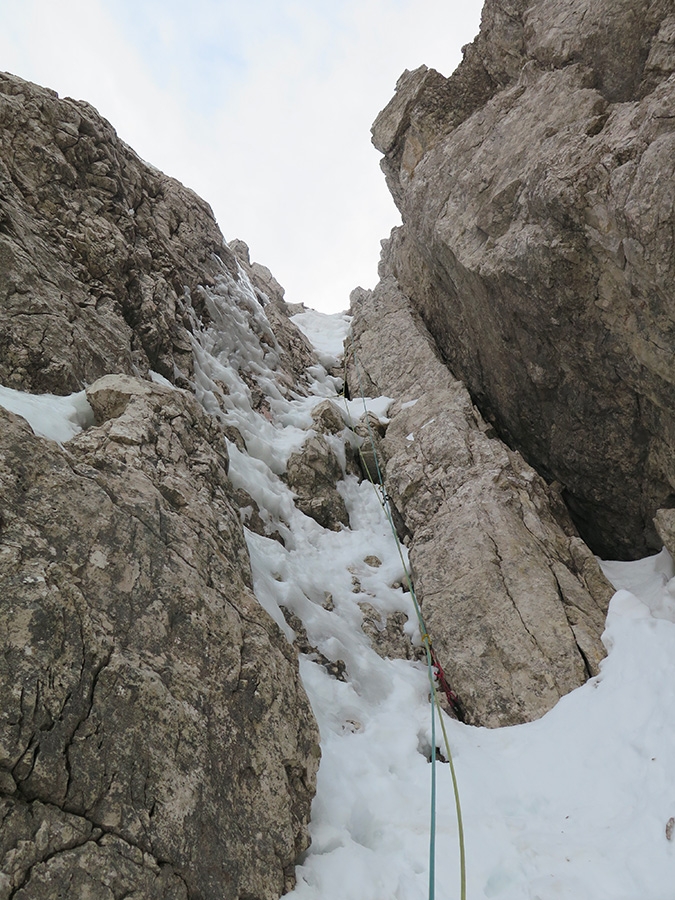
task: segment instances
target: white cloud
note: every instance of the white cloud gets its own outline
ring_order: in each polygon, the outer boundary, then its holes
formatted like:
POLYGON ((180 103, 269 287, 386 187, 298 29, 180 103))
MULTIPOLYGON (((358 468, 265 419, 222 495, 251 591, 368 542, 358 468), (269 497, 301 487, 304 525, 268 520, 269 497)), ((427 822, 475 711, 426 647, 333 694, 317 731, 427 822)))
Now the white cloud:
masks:
POLYGON ((250 244, 253 257, 269 266, 287 290, 287 299, 334 310, 346 306, 351 287, 374 284, 379 243, 398 218, 378 168, 378 155, 370 145, 369 128, 378 111, 390 100, 399 73, 424 63, 449 75, 460 59, 460 47, 477 32, 480 0, 333 0, 259 0, 245 4, 231 0, 200 0, 190 5, 171 0, 61 0, 23 0, 21 5, 0 0, 4 28, 0 36, 0 67, 95 104, 140 155, 197 190, 211 204, 227 239, 238 235, 250 244))

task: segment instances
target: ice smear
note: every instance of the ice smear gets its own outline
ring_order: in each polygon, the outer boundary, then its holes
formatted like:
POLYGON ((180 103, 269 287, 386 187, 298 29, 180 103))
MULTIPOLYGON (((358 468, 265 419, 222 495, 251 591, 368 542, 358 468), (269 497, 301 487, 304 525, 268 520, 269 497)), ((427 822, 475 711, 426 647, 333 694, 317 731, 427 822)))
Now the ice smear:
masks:
POLYGON ((281 474, 291 453, 300 448, 308 433, 294 424, 292 415, 282 425, 272 413, 272 408, 287 410, 288 402, 279 388, 275 374, 281 350, 262 308, 245 273, 240 269, 238 282, 223 266, 223 272, 213 288, 202 288, 202 294, 213 324, 203 330, 195 318, 193 344, 195 372, 194 390, 206 410, 224 422, 237 428, 245 441, 247 453, 265 464, 274 473, 281 474), (256 413, 252 385, 266 398, 269 417, 256 413))
POLYGON ((653 556, 633 562, 615 561, 601 561, 601 566, 606 577, 618 590, 622 589, 636 593, 655 617, 675 619, 675 582, 671 582, 675 575, 675 567, 667 549, 663 548, 661 552, 653 556))
POLYGON ((28 423, 35 434, 59 443, 65 443, 83 430, 93 425, 95 421, 93 412, 83 391, 64 396, 49 394, 32 394, 0 386, 0 405, 9 411, 23 417, 28 423))
POLYGON ((343 345, 348 332, 351 321, 351 317, 345 313, 339 313, 328 315, 309 309, 305 312, 291 316, 291 321, 306 335, 316 350, 320 363, 330 369, 337 364, 343 353, 343 345))
MULTIPOLYGON (((301 674, 321 730, 322 759, 311 825, 312 845, 297 869, 298 886, 288 896, 297 900, 419 900, 427 898, 430 750, 428 689, 425 671, 417 662, 380 659, 363 633, 360 602, 367 601, 382 613, 402 608, 413 620, 409 597, 400 590, 401 563, 377 497, 371 485, 348 478, 340 486, 350 514, 350 528, 330 533, 295 509, 292 495, 278 475, 277 447, 282 458, 308 428, 308 400, 284 399, 274 385, 273 359, 252 338, 245 320, 259 312, 241 303, 241 330, 227 341, 242 342, 240 352, 216 333, 201 335, 195 353, 196 381, 204 403, 245 433, 248 453, 231 448, 231 478, 255 498, 271 535, 247 534, 257 597, 291 638, 281 609, 293 611, 317 652, 301 660, 301 674), (270 389, 270 419, 253 410, 249 389, 239 374, 251 349, 258 366, 255 378, 270 389), (330 676, 321 659, 345 662, 345 681, 330 676), (229 394, 217 397, 219 383, 228 384, 229 394)), ((620 590, 612 600, 604 640, 610 651, 598 676, 567 696, 539 722, 491 731, 447 721, 462 797, 467 842, 468 896, 474 900, 580 900, 667 900, 674 896, 675 845, 666 838, 666 824, 675 814, 675 690, 675 626, 671 600, 675 593, 672 562, 666 553, 636 563, 607 563, 604 570, 620 590)), ((459 897, 457 831, 448 766, 439 765, 436 896, 459 897)), ((330 396, 331 381, 319 367, 312 368, 314 397, 330 396)), ((317 313, 313 341, 331 340, 335 323, 327 323, 323 338, 317 313)))
POLYGON ((148 373, 153 382, 176 390, 176 386, 164 376, 157 372, 150 369, 148 373))
POLYGON ((345 400, 341 397, 340 404, 341 408, 348 423, 357 422, 359 418, 369 412, 373 413, 384 425, 390 420, 385 416, 394 399, 384 396, 376 398, 358 398, 350 400, 345 400))

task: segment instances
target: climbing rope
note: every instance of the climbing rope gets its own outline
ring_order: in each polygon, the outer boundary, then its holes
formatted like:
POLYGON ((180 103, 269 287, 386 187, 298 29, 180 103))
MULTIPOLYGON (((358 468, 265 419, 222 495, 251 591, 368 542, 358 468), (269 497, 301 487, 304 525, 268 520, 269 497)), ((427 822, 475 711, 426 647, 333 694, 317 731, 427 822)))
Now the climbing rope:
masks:
MULTIPOLYGON (((433 647, 414 588, 395 525, 379 461, 362 383, 361 374, 353 338, 350 331, 349 338, 351 346, 350 354, 344 353, 344 384, 346 389, 346 374, 349 355, 353 358, 361 400, 363 404, 369 441, 373 455, 378 484, 373 478, 370 468, 360 445, 358 451, 365 471, 376 493, 390 525, 404 573, 407 588, 412 598, 426 659, 431 695, 431 768, 430 839, 429 850, 429 900, 435 900, 436 816, 436 715, 440 722, 444 744, 452 781, 458 829, 460 872, 460 900, 466 900, 466 864, 463 822, 457 777, 441 707, 437 686, 445 695, 451 707, 457 713, 461 712, 458 697, 451 689, 433 647)), ((347 402, 346 394, 343 389, 343 397, 350 428, 354 432, 354 426, 347 402)))

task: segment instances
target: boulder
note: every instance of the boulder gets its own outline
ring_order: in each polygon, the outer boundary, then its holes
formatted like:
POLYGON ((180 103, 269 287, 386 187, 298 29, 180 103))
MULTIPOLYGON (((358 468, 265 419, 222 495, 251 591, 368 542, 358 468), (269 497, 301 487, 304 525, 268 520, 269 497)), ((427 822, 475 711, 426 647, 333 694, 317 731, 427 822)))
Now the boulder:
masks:
POLYGON ((300 450, 290 456, 286 467, 285 480, 296 496, 295 505, 304 513, 326 528, 338 531, 342 525, 349 525, 349 517, 344 500, 337 490, 336 486, 343 476, 343 470, 337 457, 323 434, 312 434, 305 442, 300 450))
POLYGON ((342 411, 336 403, 331 400, 325 400, 317 404, 312 411, 312 419, 316 430, 323 434, 332 435, 341 435, 345 428, 345 423, 342 411))

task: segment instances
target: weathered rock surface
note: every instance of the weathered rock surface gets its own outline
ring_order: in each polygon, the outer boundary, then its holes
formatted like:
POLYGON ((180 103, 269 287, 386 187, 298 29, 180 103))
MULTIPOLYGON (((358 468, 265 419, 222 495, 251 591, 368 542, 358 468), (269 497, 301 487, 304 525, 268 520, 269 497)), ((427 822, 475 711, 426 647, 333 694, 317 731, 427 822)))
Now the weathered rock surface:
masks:
POLYGON ((0 857, 3 869, 0 873, 0 897, 21 900, 42 900, 47 897, 80 898, 91 900, 108 900, 112 897, 125 896, 143 897, 149 900, 188 900, 185 882, 167 864, 158 864, 151 855, 109 833, 105 833, 86 819, 68 814, 55 807, 38 802, 28 803, 13 797, 1 797, 0 804, 1 827, 0 832, 0 857))
POLYGON ((343 525, 349 525, 349 516, 343 499, 335 487, 344 474, 337 458, 323 435, 315 434, 305 441, 300 451, 291 455, 287 463, 285 480, 296 495, 295 505, 304 513, 312 518, 324 527, 337 530, 343 525))
POLYGON ((235 257, 226 248, 208 205, 181 184, 142 162, 88 103, 59 98, 56 93, 4 73, 0 77, 0 173, 0 382, 9 387, 62 394, 72 392, 112 371, 145 375, 150 367, 172 381, 191 372, 192 356, 187 333, 189 318, 185 292, 213 280, 224 265, 236 272, 235 257))
MULTIPOLYGON (((69 100, 10 75, 0 75, 0 384, 26 391, 67 394, 84 386, 97 423, 63 447, 35 436, 23 420, 0 409, 0 804, 0 897, 47 899, 56 896, 179 898, 276 898, 293 884, 295 862, 307 845, 307 824, 318 762, 318 734, 298 675, 296 654, 253 596, 248 552, 228 472, 225 436, 242 451, 246 441, 235 424, 221 425, 189 393, 143 380, 152 368, 173 383, 197 390, 195 354, 223 353, 220 369, 265 414, 265 391, 304 393, 304 366, 315 361, 304 338, 291 323, 283 292, 266 269, 238 256, 225 243, 206 202, 140 160, 88 104, 69 100)), ((224 403, 230 386, 213 384, 224 403)))
POLYGON ((396 95, 374 124, 374 143, 384 153, 383 168, 405 223, 393 250, 392 271, 424 320, 446 363, 466 384, 486 420, 548 480, 558 480, 581 533, 595 550, 606 557, 635 557, 661 545, 651 522, 657 508, 675 506, 675 366, 672 349, 675 338, 675 177, 675 14, 671 0, 486 0, 480 36, 465 50, 465 59, 450 79, 423 68, 401 77, 396 95))
POLYGON ((318 759, 318 734, 298 677, 295 653, 252 595, 248 556, 228 477, 222 430, 189 393, 124 376, 106 376, 87 390, 97 423, 63 447, 35 436, 23 420, 0 409, 0 494, 3 499, 0 553, 0 697, 0 785, 4 814, 0 840, 0 896, 21 898, 141 896, 155 898, 276 898, 293 883, 295 860, 308 843, 306 828, 318 759))
POLYGON ((249 261, 242 242, 233 241, 232 250, 224 241, 208 204, 187 188, 145 163, 118 138, 112 126, 85 102, 58 98, 56 93, 7 74, 0 74, 0 367, 0 383, 8 387, 59 394, 72 393, 111 371, 143 376, 151 369, 185 387, 192 374, 193 307, 202 325, 209 323, 209 305, 205 291, 225 280, 236 282, 249 275, 260 304, 266 304, 275 334, 261 335, 279 355, 278 370, 288 376, 279 386, 302 391, 303 364, 312 354, 303 335, 290 324, 282 290, 265 267, 249 261))
POLYGON ((386 616, 366 602, 359 604, 363 614, 363 631, 370 638, 372 647, 381 657, 391 659, 412 659, 419 658, 423 655, 424 651, 414 647, 405 631, 407 623, 407 616, 401 612, 396 612, 386 616))
POLYGON ((386 257, 381 267, 381 281, 373 293, 359 289, 352 294, 354 355, 350 358, 347 375, 352 392, 358 383, 355 366, 361 366, 361 382, 369 394, 397 397, 381 447, 386 459, 386 487, 407 531, 416 592, 439 657, 471 723, 493 726, 522 722, 542 715, 562 696, 596 672, 604 651, 600 640, 607 605, 613 592, 586 545, 578 536, 559 497, 518 454, 502 444, 474 407, 465 387, 452 376, 439 357, 430 335, 394 279, 386 257))

